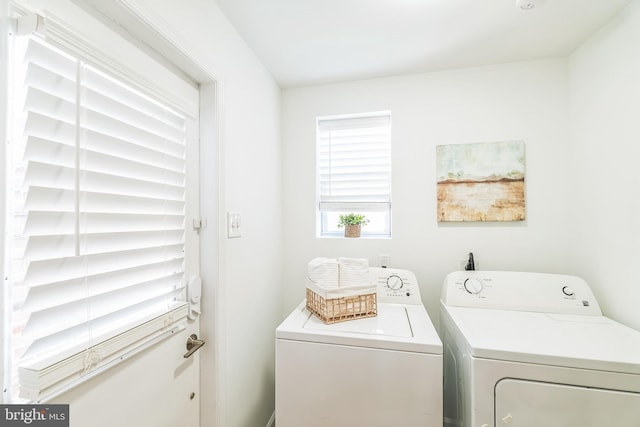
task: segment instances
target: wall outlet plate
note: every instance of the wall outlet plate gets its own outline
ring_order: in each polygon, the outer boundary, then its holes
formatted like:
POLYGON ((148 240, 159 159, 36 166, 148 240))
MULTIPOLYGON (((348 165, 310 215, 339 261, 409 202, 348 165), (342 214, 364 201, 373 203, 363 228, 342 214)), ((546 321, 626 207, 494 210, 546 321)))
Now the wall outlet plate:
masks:
POLYGON ((391 256, 386 254, 382 255, 383 254, 379 255, 379 267, 385 268, 389 267, 391 256))

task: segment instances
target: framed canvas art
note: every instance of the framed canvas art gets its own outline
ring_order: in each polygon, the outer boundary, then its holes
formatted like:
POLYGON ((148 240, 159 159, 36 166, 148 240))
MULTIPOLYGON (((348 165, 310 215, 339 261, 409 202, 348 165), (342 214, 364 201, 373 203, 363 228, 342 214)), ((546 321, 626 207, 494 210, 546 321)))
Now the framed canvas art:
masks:
POLYGON ((505 141, 501 142, 442 145, 436 146, 437 198, 438 222, 465 221, 525 221, 525 146, 523 141, 505 141))

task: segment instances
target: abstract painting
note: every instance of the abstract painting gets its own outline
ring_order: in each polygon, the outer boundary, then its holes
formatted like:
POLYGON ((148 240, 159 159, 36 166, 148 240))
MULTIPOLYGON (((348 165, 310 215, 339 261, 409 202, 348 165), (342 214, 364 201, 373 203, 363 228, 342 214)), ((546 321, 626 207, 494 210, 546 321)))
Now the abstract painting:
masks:
POLYGON ((437 197, 438 222, 471 221, 524 221, 525 214, 525 146, 523 141, 505 141, 502 142, 440 145, 436 147, 437 197))

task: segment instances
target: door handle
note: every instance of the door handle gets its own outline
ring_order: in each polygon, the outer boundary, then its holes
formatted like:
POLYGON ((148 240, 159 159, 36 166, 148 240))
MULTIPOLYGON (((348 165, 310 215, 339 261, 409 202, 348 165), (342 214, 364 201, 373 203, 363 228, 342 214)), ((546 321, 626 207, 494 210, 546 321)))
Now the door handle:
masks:
POLYGON ((204 342, 206 341, 197 339, 197 334, 193 334, 188 337, 186 345, 187 353, 184 354, 184 358, 188 358, 192 355, 206 343, 204 342))

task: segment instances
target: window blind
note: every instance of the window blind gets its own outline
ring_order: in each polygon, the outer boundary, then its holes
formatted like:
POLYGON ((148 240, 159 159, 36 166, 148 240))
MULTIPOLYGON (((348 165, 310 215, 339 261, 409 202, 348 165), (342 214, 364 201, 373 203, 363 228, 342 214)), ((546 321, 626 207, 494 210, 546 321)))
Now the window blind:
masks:
POLYGON ((317 122, 318 154, 317 164, 319 184, 319 210, 321 214, 331 212, 391 212, 391 134, 390 125, 391 119, 389 111, 356 116, 319 118, 317 122))
POLYGON ((22 112, 14 121, 19 131, 13 139, 13 232, 11 273, 14 364, 17 368, 21 397, 35 401, 55 388, 109 362, 142 341, 152 339, 186 316, 186 304, 181 301, 184 289, 186 120, 183 115, 75 57, 56 48, 34 35, 16 40, 16 53, 22 57, 13 73, 16 79, 23 77, 14 94, 22 112))

